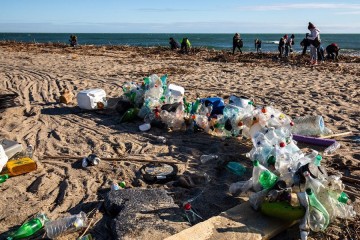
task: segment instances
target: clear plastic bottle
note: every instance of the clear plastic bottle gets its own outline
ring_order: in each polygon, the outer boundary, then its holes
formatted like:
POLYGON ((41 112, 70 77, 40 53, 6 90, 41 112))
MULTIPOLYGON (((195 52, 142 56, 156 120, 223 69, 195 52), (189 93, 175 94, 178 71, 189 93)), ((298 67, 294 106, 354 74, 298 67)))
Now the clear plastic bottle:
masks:
POLYGON ((34 157, 33 156, 33 146, 32 145, 28 145, 26 149, 26 155, 30 158, 34 157))
POLYGON ((216 160, 218 159, 218 155, 212 154, 208 155, 202 155, 200 158, 201 163, 205 163, 212 160, 216 160))
POLYGON ((53 239, 57 237, 66 232, 71 232, 76 231, 87 226, 87 217, 85 213, 81 212, 78 214, 67 217, 59 219, 45 223, 45 230, 49 238, 53 239))
POLYGON ((327 156, 333 154, 336 150, 340 148, 340 143, 336 141, 335 142, 324 150, 324 155, 327 156))

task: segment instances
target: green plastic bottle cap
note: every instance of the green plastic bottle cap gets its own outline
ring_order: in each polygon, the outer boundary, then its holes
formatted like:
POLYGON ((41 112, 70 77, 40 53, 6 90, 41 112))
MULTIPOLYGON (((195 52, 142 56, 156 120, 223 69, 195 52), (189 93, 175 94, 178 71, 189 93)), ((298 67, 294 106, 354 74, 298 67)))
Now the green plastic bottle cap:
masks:
POLYGON ((253 166, 259 166, 259 161, 258 160, 254 160, 253 162, 253 166))
POLYGON ((125 188, 126 186, 126 182, 125 181, 121 181, 119 184, 119 185, 121 188, 125 188))
POLYGON ((342 192, 339 197, 338 200, 339 202, 347 204, 345 203, 347 203, 349 198, 348 199, 348 195, 344 192, 342 192))
POLYGON ((311 188, 307 188, 306 191, 306 192, 308 195, 312 195, 313 193, 311 188))

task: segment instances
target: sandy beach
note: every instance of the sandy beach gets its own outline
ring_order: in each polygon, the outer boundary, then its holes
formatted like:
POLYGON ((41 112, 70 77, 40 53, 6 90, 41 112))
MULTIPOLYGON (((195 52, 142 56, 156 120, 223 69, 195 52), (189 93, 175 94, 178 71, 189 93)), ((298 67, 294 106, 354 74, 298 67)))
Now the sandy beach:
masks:
MULTIPOLYGON (((128 188, 164 188, 172 193, 176 205, 197 193, 194 189, 204 189, 206 182, 198 181, 205 172, 211 179, 211 187, 202 195, 203 207, 211 210, 202 212, 204 218, 208 218, 239 204, 241 200, 228 194, 228 187, 233 182, 249 179, 251 172, 241 177, 233 176, 217 169, 215 164, 201 164, 199 157, 203 154, 215 153, 239 161, 246 167, 251 167, 251 162, 243 156, 252 148, 251 142, 239 138, 223 139, 203 133, 172 132, 164 129, 152 128, 149 132, 154 135, 166 136, 167 144, 157 144, 138 130, 141 121, 120 124, 120 116, 115 110, 83 111, 76 104, 68 105, 59 103, 59 96, 64 89, 69 89, 75 96, 81 90, 93 88, 103 88, 110 99, 123 95, 122 86, 126 81, 141 82, 143 78, 153 74, 161 75, 168 74, 168 82, 183 86, 188 101, 193 101, 198 97, 219 96, 227 102, 230 95, 250 97, 257 105, 272 105, 292 117, 307 115, 322 115, 326 126, 336 133, 352 131, 352 135, 336 138, 342 146, 333 156, 324 157, 324 164, 329 173, 340 173, 356 181, 344 182, 356 212, 360 213, 360 195, 359 191, 360 173, 360 109, 360 57, 340 56, 338 62, 325 62, 315 66, 308 65, 309 56, 291 55, 289 59, 278 60, 275 53, 258 54, 250 53, 233 55, 225 51, 213 51, 200 48, 195 49, 188 55, 178 53, 163 47, 149 48, 110 46, 81 46, 74 48, 59 44, 27 44, 0 42, 0 93, 15 92, 19 94, 17 106, 0 113, 0 137, 15 140, 22 144, 34 146, 34 159, 38 161, 38 170, 27 174, 11 178, 0 186, 0 240, 7 235, 1 234, 17 227, 37 213, 43 212, 54 219, 83 211, 87 213, 97 208, 110 186, 109 181, 114 180, 125 181, 128 188), (180 162, 178 175, 190 176, 197 187, 171 186, 158 184, 150 185, 141 179, 138 172, 143 163, 135 162, 130 159, 150 159, 180 162), (84 157, 94 152, 101 158, 114 158, 126 155, 130 161, 102 162, 97 166, 82 170, 80 161, 69 159, 50 159, 45 156, 73 156, 84 157)), ((324 233, 311 233, 311 239, 358 239, 359 216, 353 221, 334 221, 324 233)), ((143 239, 147 236, 153 239, 163 239, 191 226, 186 222, 168 222, 169 229, 154 229, 148 232, 134 231, 132 239, 143 239)), ((95 226, 88 230, 97 239, 111 239, 111 218, 101 209, 94 218, 95 226)), ((299 237, 297 225, 273 239, 286 239, 299 237)), ((301 148, 313 148, 323 152, 323 147, 300 144, 301 148)), ((81 232, 65 236, 60 239, 75 239, 81 232)))

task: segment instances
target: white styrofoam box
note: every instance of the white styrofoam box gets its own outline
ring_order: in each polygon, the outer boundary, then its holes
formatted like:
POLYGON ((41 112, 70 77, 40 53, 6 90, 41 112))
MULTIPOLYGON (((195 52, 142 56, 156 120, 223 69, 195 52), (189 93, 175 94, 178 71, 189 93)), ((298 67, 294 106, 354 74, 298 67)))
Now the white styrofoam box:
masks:
POLYGON ((10 160, 16 153, 23 151, 22 145, 19 143, 18 142, 6 139, 2 139, 1 141, 0 139, 0 144, 1 144, 5 152, 5 153, 10 160))
POLYGON ((8 158, 6 154, 5 153, 3 146, 0 143, 0 172, 1 172, 3 168, 6 164, 8 160, 8 158))
POLYGON ((176 96, 178 96, 179 97, 184 95, 185 89, 183 87, 173 84, 169 84, 168 88, 169 90, 170 92, 171 90, 171 95, 176 96))
POLYGON ((80 108, 89 110, 96 109, 97 107, 97 102, 103 102, 106 97, 106 92, 102 89, 87 89, 89 90, 84 90, 80 91, 77 95, 77 99, 78 105, 80 108))

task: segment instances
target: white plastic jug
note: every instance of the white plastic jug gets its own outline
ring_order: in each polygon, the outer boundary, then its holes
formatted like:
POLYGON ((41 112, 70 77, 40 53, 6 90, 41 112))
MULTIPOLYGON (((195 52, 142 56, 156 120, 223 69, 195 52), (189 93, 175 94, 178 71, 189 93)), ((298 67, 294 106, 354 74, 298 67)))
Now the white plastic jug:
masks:
POLYGON ((106 92, 102 89, 90 89, 88 90, 84 90, 80 91, 77 95, 77 99, 78 105, 80 108, 90 110, 99 108, 97 103, 101 102, 105 108, 106 106, 106 92))
POLYGON ((0 143, 0 172, 1 172, 3 168, 6 164, 8 160, 8 158, 2 145, 0 143))
POLYGON ((176 97, 182 97, 184 95, 185 89, 183 87, 173 84, 169 84, 168 88, 171 92, 171 96, 172 95, 176 97))

